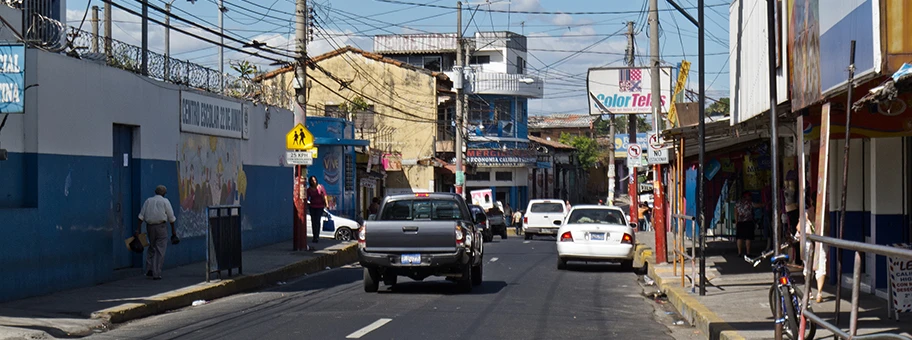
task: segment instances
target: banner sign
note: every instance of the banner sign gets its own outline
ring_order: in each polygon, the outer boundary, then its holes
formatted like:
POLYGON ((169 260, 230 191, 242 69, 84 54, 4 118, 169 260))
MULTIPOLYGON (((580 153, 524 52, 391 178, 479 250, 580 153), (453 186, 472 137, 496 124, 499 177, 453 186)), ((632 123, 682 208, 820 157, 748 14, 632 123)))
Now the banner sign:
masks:
POLYGON ((208 135, 242 139, 244 137, 245 125, 248 120, 242 107, 241 103, 203 95, 187 91, 181 91, 180 95, 181 119, 181 131, 208 135))
POLYGON ((12 113, 15 114, 20 114, 24 112, 24 83, 25 61, 25 49, 23 44, 0 44, 0 114, 12 113))
MULTIPOLYGON (((891 298, 895 312, 904 313, 912 312, 912 259, 888 257, 889 274, 891 294, 891 298)), ((892 246, 907 249, 912 249, 912 244, 894 244, 892 246)))
MULTIPOLYGON (((691 63, 689 61, 683 60, 680 66, 680 70, 677 81, 674 88, 672 95, 672 101, 674 102, 675 98, 677 98, 679 94, 685 87, 688 76, 691 63)), ((671 127, 678 127, 679 125, 676 109, 676 105, 670 105, 669 112, 667 118, 669 123, 671 127)))
MULTIPOLYGON (((587 79, 587 89, 591 94, 589 100, 589 110, 592 115, 605 114, 594 101, 599 101, 605 109, 614 114, 653 114, 652 104, 650 68, 589 68, 587 79)), ((671 80, 672 68, 662 67, 660 71, 660 81, 664 90, 661 96, 662 113, 668 112, 671 99, 671 80)))
POLYGON ((466 158, 468 163, 481 167, 531 167, 536 165, 537 159, 535 153, 530 150, 522 150, 510 149, 506 150, 496 149, 470 149, 466 151, 466 158))

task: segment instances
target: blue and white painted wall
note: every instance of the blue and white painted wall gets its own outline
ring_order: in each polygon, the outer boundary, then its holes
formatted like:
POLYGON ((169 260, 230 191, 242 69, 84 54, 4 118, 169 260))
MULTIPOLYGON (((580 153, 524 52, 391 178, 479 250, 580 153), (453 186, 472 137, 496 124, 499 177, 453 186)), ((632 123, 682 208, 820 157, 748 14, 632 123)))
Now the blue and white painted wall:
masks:
MULTIPOLYGON (((853 139, 850 144, 849 175, 846 199, 846 227, 843 237, 848 240, 885 245, 904 242, 908 242, 909 227, 907 220, 909 197, 905 189, 910 179, 902 170, 906 169, 908 147, 902 138, 876 138, 867 140, 853 139)), ((837 236, 835 227, 839 222, 839 212, 841 205, 841 183, 844 172, 842 158, 844 151, 844 140, 830 141, 829 192, 830 229, 826 231, 832 236, 837 236)), ((862 286, 865 291, 885 297, 887 285, 887 266, 885 257, 872 254, 864 254, 862 266, 863 270, 862 286)), ((843 284, 850 282, 854 259, 854 252, 843 250, 843 284)), ((830 252, 829 270, 831 274, 836 272, 836 252, 830 252)), ((830 283, 836 283, 832 274, 830 283)))
POLYGON ((169 187, 169 197, 178 216, 177 231, 183 242, 168 248, 165 268, 205 260, 203 208, 212 204, 240 204, 243 208, 244 249, 285 240, 291 237, 291 168, 283 167, 284 135, 294 122, 290 111, 242 103, 243 110, 248 113, 247 139, 214 136, 185 132, 181 128, 181 88, 96 63, 32 49, 26 52, 26 85, 39 84, 25 92, 25 115, 12 115, 0 135, 0 145, 11 152, 7 161, 0 161, 0 245, 0 302, 103 282, 125 275, 141 274, 141 256, 127 252, 123 241, 136 226, 139 207, 159 183, 169 187))

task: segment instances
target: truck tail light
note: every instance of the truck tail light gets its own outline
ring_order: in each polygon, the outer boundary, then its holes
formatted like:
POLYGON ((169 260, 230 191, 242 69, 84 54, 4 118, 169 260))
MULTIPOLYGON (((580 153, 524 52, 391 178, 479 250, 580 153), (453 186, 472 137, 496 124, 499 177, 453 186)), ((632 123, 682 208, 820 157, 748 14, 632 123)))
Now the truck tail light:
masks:
POLYGON ((621 243, 624 244, 633 244, 633 237, 629 234, 625 233, 622 238, 621 243))
POLYGON ((560 237, 560 241, 563 242, 573 242, 573 240, 571 232, 567 231, 568 232, 564 232, 560 237))
POLYGON ((456 245, 459 246, 463 245, 465 241, 465 234, 462 228, 462 226, 457 225, 455 228, 455 237, 456 245))
POLYGON ((359 248, 361 248, 362 249, 366 247, 366 230, 364 226, 361 226, 358 230, 358 242, 359 248))
POLYGON ((524 224, 528 224, 528 217, 523 217, 523 222, 524 224))

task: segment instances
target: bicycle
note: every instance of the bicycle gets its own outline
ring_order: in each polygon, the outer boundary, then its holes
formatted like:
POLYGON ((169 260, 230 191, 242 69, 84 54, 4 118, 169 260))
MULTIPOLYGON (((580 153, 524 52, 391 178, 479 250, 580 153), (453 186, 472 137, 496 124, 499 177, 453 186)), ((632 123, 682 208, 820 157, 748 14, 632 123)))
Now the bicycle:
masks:
MULTIPOLYGON (((803 293, 798 287, 792 284, 791 273, 786 264, 790 258, 786 253, 771 257, 770 261, 775 281, 770 287, 769 292, 769 299, 771 312, 775 319, 777 313, 777 309, 782 309, 782 318, 776 320, 776 324, 783 324, 783 335, 790 339, 798 340, 799 324, 802 310, 801 306, 803 293)), ((744 260, 750 263, 755 267, 765 258, 772 256, 774 251, 770 250, 753 259, 745 255, 744 260)), ((807 322, 804 339, 808 340, 812 340, 816 331, 816 324, 812 322, 807 322)), ((788 244, 784 244, 780 249, 788 248, 788 244)), ((809 300, 808 310, 812 310, 809 300)))

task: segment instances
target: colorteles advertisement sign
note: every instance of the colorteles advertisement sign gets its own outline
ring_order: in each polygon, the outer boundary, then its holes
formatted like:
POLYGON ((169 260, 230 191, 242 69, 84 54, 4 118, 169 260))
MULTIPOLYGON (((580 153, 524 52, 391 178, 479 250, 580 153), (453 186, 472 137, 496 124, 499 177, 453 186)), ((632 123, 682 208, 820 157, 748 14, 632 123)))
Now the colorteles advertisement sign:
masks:
MULTIPOLYGON (((652 108, 651 81, 649 68, 589 68, 587 79, 587 90, 592 94, 589 99, 590 115, 597 115, 604 114, 593 100, 597 100, 613 114, 652 114, 652 108)), ((664 67, 660 69, 660 81, 662 85, 661 99, 662 113, 668 112, 671 101, 672 77, 672 68, 664 67)))

